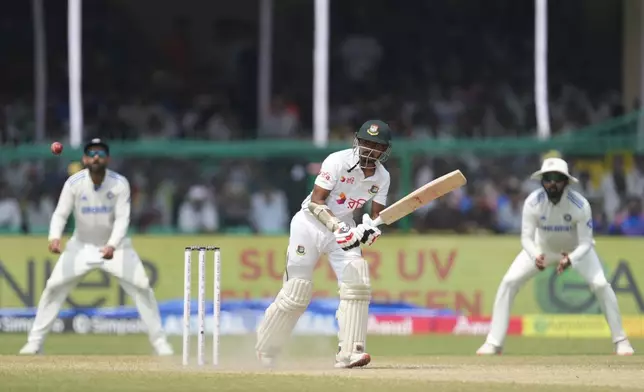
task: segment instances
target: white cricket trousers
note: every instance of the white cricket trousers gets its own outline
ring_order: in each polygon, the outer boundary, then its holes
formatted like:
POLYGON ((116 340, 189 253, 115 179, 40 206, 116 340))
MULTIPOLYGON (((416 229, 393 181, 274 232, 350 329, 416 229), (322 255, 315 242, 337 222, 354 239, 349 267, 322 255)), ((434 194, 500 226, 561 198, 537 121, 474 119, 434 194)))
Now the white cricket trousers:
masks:
POLYGON ((101 269, 118 279, 125 292, 132 297, 142 320, 147 325, 149 337, 152 344, 159 339, 165 339, 165 334, 163 330, 157 302, 142 263, 136 251, 129 245, 115 250, 113 258, 99 263, 94 260, 88 260, 86 249, 91 248, 97 249, 97 246, 81 243, 72 238, 67 244, 48 280, 39 302, 36 316, 27 341, 41 344, 51 329, 65 300, 71 291, 82 279, 86 275, 94 269, 101 269))
MULTIPOLYGON (((503 278, 497 292, 494 304, 491 326, 486 342, 498 347, 502 347, 505 339, 509 323, 511 308, 516 295, 526 282, 540 272, 536 267, 535 261, 523 250, 516 258, 503 278)), ((617 342, 626 339, 616 296, 614 291, 606 278, 599 259, 593 247, 589 252, 572 266, 588 284, 591 290, 595 295, 610 328, 613 342, 617 342)))
MULTIPOLYGON (((310 214, 301 210, 294 215, 291 221, 289 240, 287 251, 286 279, 297 278, 312 281, 315 268, 321 255, 326 254, 329 262, 339 282, 347 265, 353 260, 358 260, 362 259, 361 247, 358 247, 345 251, 335 242, 335 235, 310 214)), ((351 220, 345 220, 350 226, 355 227, 355 223, 351 220)))

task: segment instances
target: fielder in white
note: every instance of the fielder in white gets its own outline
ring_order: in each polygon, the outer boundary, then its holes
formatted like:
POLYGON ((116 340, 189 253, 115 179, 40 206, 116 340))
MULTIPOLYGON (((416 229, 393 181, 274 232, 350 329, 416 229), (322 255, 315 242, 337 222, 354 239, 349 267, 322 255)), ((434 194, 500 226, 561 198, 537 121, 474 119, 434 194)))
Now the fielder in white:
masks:
POLYGON ((338 279, 340 302, 336 315, 339 326, 339 345, 335 368, 349 368, 365 366, 371 361, 370 355, 365 351, 368 314, 371 292, 368 264, 362 256, 360 244, 372 245, 381 233, 372 222, 385 207, 391 176, 381 163, 388 158, 391 147, 391 129, 383 121, 373 120, 365 122, 356 134, 353 148, 331 154, 324 160, 311 194, 303 201, 301 210, 292 217, 283 286, 274 301, 267 309, 263 320, 258 328, 256 349, 258 357, 265 366, 272 366, 277 356, 291 334, 298 320, 306 309, 312 297, 312 274, 320 255, 325 253, 338 279), (364 214, 362 223, 357 226, 353 219, 354 210, 372 200, 371 216, 364 214))
POLYGON ((76 225, 75 230, 53 270, 40 299, 36 316, 26 344, 21 350, 21 354, 41 354, 44 339, 52 327, 67 296, 86 274, 95 269, 100 268, 118 279, 124 290, 133 298, 140 315, 148 329, 150 342, 158 355, 172 355, 173 351, 167 340, 162 327, 157 303, 142 263, 131 242, 126 236, 130 220, 130 187, 126 178, 107 169, 109 158, 109 146, 99 139, 93 139, 84 148, 83 162, 86 168, 68 178, 64 186, 50 224, 49 241, 49 250, 56 254, 61 252, 61 238, 69 215, 73 210, 76 225))
POLYGON ((543 188, 532 192, 525 201, 523 209, 521 242, 523 249, 516 258, 502 280, 495 299, 491 328, 485 343, 477 350, 478 355, 492 355, 501 353, 507 331, 512 303, 520 288, 531 278, 551 264, 557 264, 557 272, 561 273, 570 267, 576 270, 587 282, 597 299, 608 323, 615 346, 615 353, 619 355, 632 355, 634 351, 623 330, 617 299, 614 291, 606 278, 594 246, 591 208, 587 200, 581 195, 568 187, 569 183, 577 183, 577 179, 569 174, 567 162, 559 158, 549 158, 543 161, 541 169, 533 174, 531 178, 540 180, 543 188))

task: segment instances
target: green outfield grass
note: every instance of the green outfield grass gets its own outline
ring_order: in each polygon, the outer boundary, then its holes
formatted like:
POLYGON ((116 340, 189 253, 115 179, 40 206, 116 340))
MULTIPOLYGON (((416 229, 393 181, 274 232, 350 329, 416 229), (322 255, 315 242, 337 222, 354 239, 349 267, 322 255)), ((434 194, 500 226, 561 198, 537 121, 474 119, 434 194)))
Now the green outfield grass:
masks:
MULTIPOLYGON (((144 335, 112 336, 51 335, 45 347, 46 356, 20 357, 15 355, 25 341, 25 335, 0 335, 0 390, 21 392, 34 391, 120 391, 173 391, 185 387, 189 392, 208 391, 307 391, 318 392, 341 391, 448 391, 561 391, 576 392, 644 390, 644 356, 618 357, 612 355, 612 345, 606 339, 561 339, 509 338, 504 355, 495 357, 477 357, 473 353, 482 342, 482 337, 435 336, 395 337, 370 337, 368 348, 373 357, 373 363, 366 369, 336 370, 332 368, 335 342, 334 338, 298 337, 293 339, 278 369, 271 371, 260 369, 253 357, 253 337, 224 337, 221 343, 221 366, 215 370, 212 366, 183 368, 180 364, 180 339, 171 340, 178 354, 172 358, 158 358, 150 355, 151 349, 144 335)), ((644 346, 644 340, 632 340, 636 350, 644 346)))

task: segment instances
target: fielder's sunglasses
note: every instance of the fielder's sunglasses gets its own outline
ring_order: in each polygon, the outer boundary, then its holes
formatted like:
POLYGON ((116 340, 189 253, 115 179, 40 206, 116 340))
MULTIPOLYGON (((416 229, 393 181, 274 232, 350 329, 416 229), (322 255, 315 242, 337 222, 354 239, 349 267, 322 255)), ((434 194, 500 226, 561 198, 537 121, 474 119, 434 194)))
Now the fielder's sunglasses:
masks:
POLYGON ((568 179, 568 178, 565 174, 556 172, 550 172, 548 173, 544 173, 542 176, 542 181, 547 182, 553 182, 551 181, 557 182, 564 181, 568 179))
POLYGON ((93 158, 96 156, 100 157, 98 158, 103 158, 107 157, 107 152, 103 150, 93 150, 85 152, 85 155, 91 158, 93 158))

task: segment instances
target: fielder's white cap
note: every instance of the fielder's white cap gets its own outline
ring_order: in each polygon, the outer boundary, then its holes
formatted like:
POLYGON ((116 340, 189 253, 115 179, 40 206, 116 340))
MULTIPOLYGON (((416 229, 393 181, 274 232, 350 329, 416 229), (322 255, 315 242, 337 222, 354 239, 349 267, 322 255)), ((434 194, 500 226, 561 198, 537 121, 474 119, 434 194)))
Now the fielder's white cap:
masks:
POLYGON ((578 179, 570 175, 567 162, 560 158, 546 158, 543 162, 540 170, 534 172, 531 176, 532 179, 536 179, 541 180, 543 173, 553 172, 557 172, 563 174, 568 177, 571 183, 577 183, 578 179))

